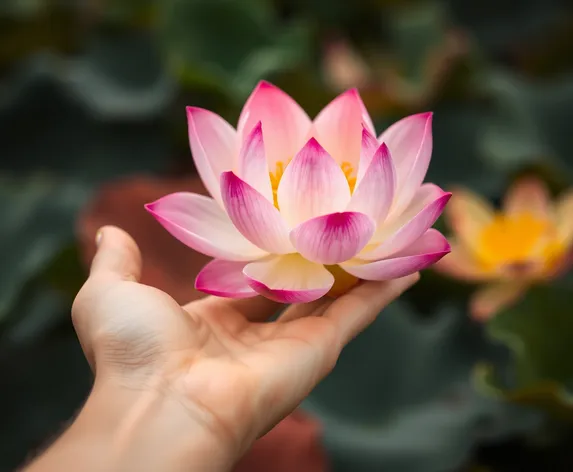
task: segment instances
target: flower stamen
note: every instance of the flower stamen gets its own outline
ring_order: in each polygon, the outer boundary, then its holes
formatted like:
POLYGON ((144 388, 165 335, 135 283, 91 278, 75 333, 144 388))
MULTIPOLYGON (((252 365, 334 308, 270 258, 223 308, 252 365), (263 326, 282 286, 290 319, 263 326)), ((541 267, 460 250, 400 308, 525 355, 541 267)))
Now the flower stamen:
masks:
POLYGON ((285 164, 281 161, 277 161, 275 165, 275 171, 269 173, 273 195, 273 202, 275 207, 279 210, 278 197, 278 187, 285 170, 289 163, 290 163, 291 159, 288 159, 285 164))
POLYGON ((356 184, 356 176, 353 176, 353 172, 354 170, 351 163, 346 161, 343 161, 340 166, 348 182, 351 194, 353 192, 356 184))

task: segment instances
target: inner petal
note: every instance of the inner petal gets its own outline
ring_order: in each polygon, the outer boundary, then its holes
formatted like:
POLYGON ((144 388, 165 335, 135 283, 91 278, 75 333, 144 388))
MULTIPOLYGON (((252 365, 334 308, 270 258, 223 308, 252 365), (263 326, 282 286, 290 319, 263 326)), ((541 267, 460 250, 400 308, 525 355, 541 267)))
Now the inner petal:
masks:
MULTIPOLYGON (((292 158, 288 158, 285 162, 281 161, 276 162, 274 169, 269 172, 269 175, 272 189, 274 206, 279 210, 278 197, 278 188, 284 173, 292 158)), ((357 180, 357 173, 350 162, 343 161, 340 166, 348 183, 351 194, 352 194, 355 188, 357 180)))

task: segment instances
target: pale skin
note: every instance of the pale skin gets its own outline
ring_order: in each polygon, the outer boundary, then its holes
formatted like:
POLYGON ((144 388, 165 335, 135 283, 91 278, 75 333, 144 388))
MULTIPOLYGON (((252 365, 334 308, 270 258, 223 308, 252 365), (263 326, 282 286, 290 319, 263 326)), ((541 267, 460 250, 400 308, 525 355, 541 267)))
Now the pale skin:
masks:
POLYGON ((229 471, 254 442, 297 407, 319 381, 332 370, 343 347, 374 320, 381 310, 418 280, 418 274, 387 282, 364 282, 336 300, 325 298, 309 304, 291 305, 273 323, 266 320, 285 307, 260 297, 243 300, 233 300, 209 297, 181 306, 164 292, 139 283, 141 257, 135 242, 123 230, 106 226, 98 234, 98 249, 87 281, 77 296, 72 309, 73 322, 86 357, 95 374, 93 389, 77 418, 55 443, 25 469, 29 472, 59 472, 63 470, 135 472, 217 472, 229 471))

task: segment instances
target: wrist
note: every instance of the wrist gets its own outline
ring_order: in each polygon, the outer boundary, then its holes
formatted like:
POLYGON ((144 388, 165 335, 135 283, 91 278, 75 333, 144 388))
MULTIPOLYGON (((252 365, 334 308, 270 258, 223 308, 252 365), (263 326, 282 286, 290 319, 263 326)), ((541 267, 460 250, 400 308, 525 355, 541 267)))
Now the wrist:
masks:
POLYGON ((111 381, 96 381, 94 388, 79 416, 69 432, 85 438, 89 437, 101 443, 105 455, 112 461, 106 470, 135 470, 143 472, 148 470, 214 472, 230 470, 238 458, 231 448, 194 418, 186 405, 174 396, 159 389, 148 388, 139 390, 125 387, 111 381))

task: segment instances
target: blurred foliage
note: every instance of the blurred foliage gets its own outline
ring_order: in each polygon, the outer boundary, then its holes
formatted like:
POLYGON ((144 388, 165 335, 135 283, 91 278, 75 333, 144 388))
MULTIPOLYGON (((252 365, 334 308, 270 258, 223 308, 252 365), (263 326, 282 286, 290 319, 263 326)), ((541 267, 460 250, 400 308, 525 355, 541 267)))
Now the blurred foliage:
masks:
POLYGON ((524 300, 494 317, 488 324, 488 331, 492 338, 506 345, 512 352, 514 360, 514 368, 509 372, 498 371, 488 364, 482 365, 476 371, 477 381, 483 388, 500 397, 516 403, 534 406, 547 411, 558 418, 573 421, 573 397, 570 390, 573 386, 573 365, 569 353, 573 346, 573 318, 571 314, 571 285, 555 285, 531 289, 524 300))
POLYGON ((389 306, 365 332, 361 334, 345 348, 334 370, 313 392, 306 403, 308 409, 319 416, 325 425, 324 442, 333 459, 335 472, 351 471, 356 472, 385 470, 411 472, 438 472, 454 470, 463 465, 476 442, 501 438, 528 431, 539 425, 540 418, 533 412, 482 396, 474 390, 470 374, 476 362, 485 358, 497 365, 505 365, 506 357, 504 352, 486 341, 480 326, 472 322, 454 306, 443 306, 430 317, 421 317, 406 303, 398 301, 389 306))
POLYGON ((60 249, 72 236, 73 215, 87 200, 88 195, 83 187, 72 183, 64 184, 53 180, 46 176, 38 176, 23 181, 4 179, 0 182, 0 213, 3 223, 0 239, 1 258, 3 262, 0 274, 0 321, 9 314, 28 287, 28 282, 34 279, 48 267, 60 249))
POLYGON ((166 0, 162 5, 161 35, 163 39, 170 65, 185 86, 204 88, 215 88, 219 93, 229 96, 237 105, 241 104, 262 77, 272 77, 275 73, 301 63, 307 54, 308 32, 302 23, 283 25, 267 0, 247 0, 239 2, 232 0, 166 0))

